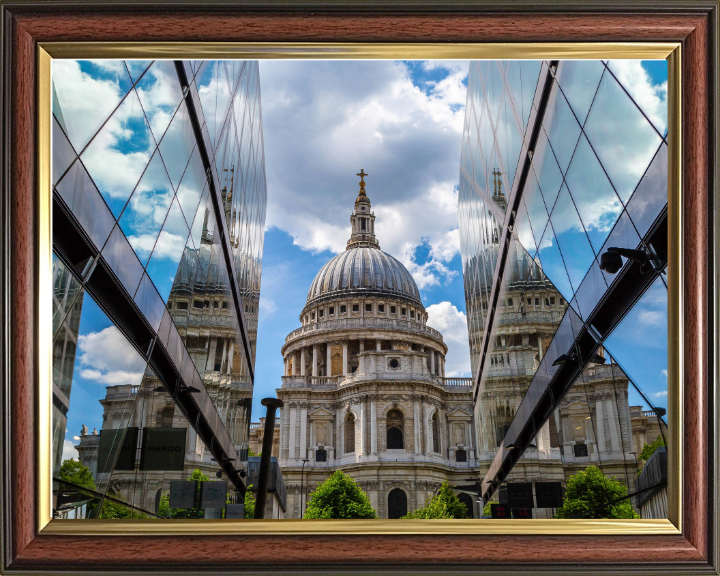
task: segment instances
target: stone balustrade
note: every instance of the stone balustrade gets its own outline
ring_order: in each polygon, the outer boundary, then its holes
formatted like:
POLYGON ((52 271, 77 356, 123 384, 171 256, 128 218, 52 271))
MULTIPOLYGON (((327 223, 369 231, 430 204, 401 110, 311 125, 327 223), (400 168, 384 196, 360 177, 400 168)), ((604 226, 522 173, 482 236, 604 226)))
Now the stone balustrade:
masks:
POLYGON ((351 318, 331 320, 327 320, 308 324, 299 328, 287 335, 285 342, 287 343, 299 337, 328 331, 349 330, 354 330, 366 328, 371 329, 383 329, 414 332, 419 334, 426 335, 441 341, 443 340, 442 335, 440 332, 426 325, 407 320, 400 320, 388 318, 379 318, 372 317, 368 318, 351 318))
POLYGON ((341 376, 320 377, 306 376, 282 376, 282 388, 319 388, 334 389, 364 381, 427 381, 453 391, 472 390, 472 378, 444 378, 425 373, 398 373, 385 371, 361 374, 357 372, 341 376))

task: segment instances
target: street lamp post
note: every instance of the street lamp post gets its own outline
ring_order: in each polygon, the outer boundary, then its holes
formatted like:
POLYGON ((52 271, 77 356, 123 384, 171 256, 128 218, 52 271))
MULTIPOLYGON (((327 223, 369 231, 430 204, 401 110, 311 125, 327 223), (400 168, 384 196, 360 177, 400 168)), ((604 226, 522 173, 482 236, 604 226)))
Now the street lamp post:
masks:
POLYGON ((303 488, 304 472, 304 468, 305 464, 310 460, 308 459, 304 459, 301 471, 301 480, 300 501, 301 515, 301 519, 303 519, 304 512, 303 501, 303 492, 304 494, 303 488))

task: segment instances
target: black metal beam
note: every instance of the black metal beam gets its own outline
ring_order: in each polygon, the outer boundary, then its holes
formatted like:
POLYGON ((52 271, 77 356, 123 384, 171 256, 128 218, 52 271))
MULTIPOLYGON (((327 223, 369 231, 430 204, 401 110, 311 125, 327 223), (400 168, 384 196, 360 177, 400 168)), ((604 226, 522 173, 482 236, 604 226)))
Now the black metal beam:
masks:
POLYGON ((216 184, 209 153, 205 144, 201 126, 186 71, 182 61, 173 61, 184 96, 184 99, 209 187, 210 193, 215 214, 216 224, 220 237, 220 242, 227 271, 230 289, 237 315, 246 363, 250 379, 254 383, 254 362, 244 314, 243 304, 237 280, 237 276, 229 244, 229 235, 219 190, 216 184))
POLYGON ((498 259, 493 276, 493 286, 488 302, 488 312, 485 323, 476 380, 474 387, 473 398, 476 402, 480 388, 480 383, 487 357, 490 340, 490 332, 493 325, 497 304, 499 297, 513 231, 518 210, 532 163, 532 157, 536 147, 544 117, 559 61, 555 60, 549 62, 548 68, 536 114, 533 120, 533 125, 527 145, 527 152, 522 166, 518 184, 511 193, 500 239, 498 259))
POLYGON ((231 455, 226 453, 213 428, 192 394, 181 391, 184 387, 193 385, 193 382, 186 382, 168 351, 102 255, 97 250, 59 194, 54 191, 53 198, 53 249, 77 280, 141 356, 151 367, 189 423, 209 449, 236 488, 244 493, 245 487, 235 467, 235 460, 225 462, 231 455), (91 268, 88 274, 88 264, 91 268))

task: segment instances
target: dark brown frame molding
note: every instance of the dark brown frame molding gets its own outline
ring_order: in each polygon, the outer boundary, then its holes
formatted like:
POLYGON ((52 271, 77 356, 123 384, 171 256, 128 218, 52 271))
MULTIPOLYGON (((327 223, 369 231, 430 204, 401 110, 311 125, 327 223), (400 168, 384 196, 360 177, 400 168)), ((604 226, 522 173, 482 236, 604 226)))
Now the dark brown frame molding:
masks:
POLYGON ((453 2, 434 6, 421 2, 299 3, 295 2, 215 4, 117 1, 100 6, 81 1, 9 2, 0 5, 2 31, 0 179, 0 272, 2 276, 2 305, 0 309, 0 365, 2 369, 2 553, 0 567, 4 574, 133 572, 332 573, 590 573, 718 574, 717 377, 717 151, 718 1, 632 1, 576 4, 518 2, 505 4, 453 2), (682 195, 684 356, 682 365, 683 395, 682 534, 631 536, 508 535, 482 536, 417 535, 313 536, 278 535, 228 536, 70 536, 38 533, 36 491, 36 396, 38 335, 42 325, 37 309, 38 206, 36 200, 37 42, 78 42, 82 41, 361 42, 680 42, 682 46, 682 195))

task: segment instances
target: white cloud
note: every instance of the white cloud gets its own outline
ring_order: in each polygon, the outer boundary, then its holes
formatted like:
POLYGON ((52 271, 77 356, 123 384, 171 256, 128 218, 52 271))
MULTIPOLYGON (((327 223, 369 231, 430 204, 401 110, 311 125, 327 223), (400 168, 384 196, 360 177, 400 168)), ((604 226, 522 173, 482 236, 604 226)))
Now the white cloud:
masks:
POLYGON ((259 314, 260 318, 266 318, 273 315, 276 311, 277 307, 276 303, 272 299, 262 296, 261 295, 259 305, 259 314))
POLYGON ((78 460, 78 453, 73 444, 71 440, 64 440, 63 443, 62 461, 70 459, 78 460))
POLYGON ((80 353, 79 360, 81 369, 80 376, 86 380, 108 385, 125 384, 139 384, 142 378, 146 363, 115 326, 110 326, 98 332, 93 332, 79 336, 78 345, 80 353))
POLYGON ((305 62, 261 61, 261 71, 264 134, 268 192, 267 228, 276 227, 290 234, 300 248, 312 251, 343 251, 350 234, 349 217, 359 188, 355 174, 363 167, 368 174, 366 189, 376 215, 376 233, 382 249, 402 261, 411 271, 419 285, 428 286, 446 279, 446 265, 459 250, 457 215, 457 182, 466 88, 462 83, 467 74, 467 63, 451 62, 426 65, 448 69, 449 73, 426 92, 413 85, 406 64, 387 61, 327 61, 305 62), (430 248, 429 262, 415 262, 415 249, 425 242, 430 248))
POLYGON ((92 135, 101 125, 120 101, 123 95, 123 91, 118 78, 95 78, 81 70, 80 62, 71 60, 55 59, 52 64, 53 81, 55 92, 66 127, 69 132, 68 136, 76 151, 80 152, 92 135))
POLYGON ((470 362, 469 345, 466 315, 447 300, 427 307, 428 317, 427 324, 441 332, 448 349, 448 353, 446 357, 446 376, 469 376, 471 371, 470 362))
POLYGON ((664 132, 667 125, 667 95, 668 87, 666 81, 661 84, 655 85, 645 69, 644 69, 640 60, 610 60, 608 65, 617 78, 660 132, 664 132))
POLYGON ((668 375, 668 371, 666 369, 662 369, 664 370, 661 370, 661 374, 667 381, 668 375))
POLYGON ((667 389, 663 391, 660 391, 653 394, 654 397, 657 398, 667 397, 668 393, 667 389))
POLYGON ((160 258, 168 258, 175 261, 179 261, 181 257, 187 240, 181 236, 162 230, 156 240, 155 236, 150 234, 145 234, 137 236, 128 236, 128 240, 132 246, 140 255, 144 256, 153 251, 153 256, 160 258))
POLYGON ((666 324, 666 315, 661 312, 652 310, 641 310, 638 315, 638 320, 642 323, 648 326, 660 326, 666 324))

